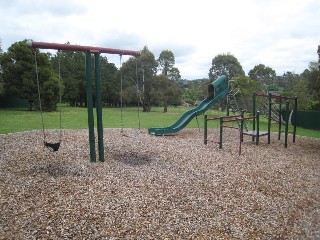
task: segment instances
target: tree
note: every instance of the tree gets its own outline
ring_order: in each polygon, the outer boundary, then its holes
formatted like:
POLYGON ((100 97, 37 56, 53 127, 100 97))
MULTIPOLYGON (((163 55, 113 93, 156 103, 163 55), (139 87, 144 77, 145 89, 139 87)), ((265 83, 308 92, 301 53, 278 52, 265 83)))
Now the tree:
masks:
POLYGON ((37 81, 35 68, 33 51, 35 51, 37 58, 38 72, 39 82, 41 86, 41 94, 44 98, 42 102, 44 110, 49 111, 55 110, 59 94, 59 85, 60 85, 58 77, 54 74, 47 55, 43 53, 40 53, 38 49, 32 49, 26 44, 27 40, 24 40, 13 44, 9 47, 8 52, 3 54, 1 64, 3 72, 4 90, 6 94, 22 98, 28 100, 29 105, 28 109, 33 110, 33 103, 38 100, 37 85, 37 81))
POLYGON ((187 81, 185 82, 183 90, 182 99, 185 102, 189 104, 194 105, 196 101, 203 100, 208 94, 208 86, 210 83, 211 82, 207 79, 196 79, 198 80, 187 81))
POLYGON ((160 54, 158 60, 157 60, 159 64, 159 68, 162 74, 166 76, 168 76, 169 73, 172 69, 175 63, 175 58, 173 53, 169 50, 163 50, 160 54))
POLYGON ((282 81, 286 83, 286 87, 280 92, 280 94, 286 96, 293 97, 297 96, 298 98, 298 109, 301 110, 307 110, 308 108, 308 104, 311 100, 311 96, 312 95, 308 94, 308 83, 307 81, 302 75, 296 74, 292 72, 286 72, 282 77, 282 81))
POLYGON ((2 45, 2 39, 0 39, 0 54, 4 53, 3 52, 2 45))
POLYGON ((170 71, 169 70, 168 79, 173 81, 178 82, 181 80, 181 77, 179 69, 175 67, 172 67, 170 71))
POLYGON ((320 111, 320 70, 318 66, 320 65, 320 63, 317 67, 317 64, 311 63, 309 65, 309 71, 308 86, 308 90, 307 95, 310 95, 312 99, 310 100, 309 105, 309 109, 311 110, 320 111))
POLYGON ((118 77, 118 70, 114 63, 109 63, 107 57, 100 56, 101 74, 101 79, 102 93, 103 99, 109 107, 110 106, 114 106, 118 104, 120 99, 120 81, 118 77))
POLYGON ((67 51, 63 50, 59 51, 53 56, 49 55, 54 71, 59 75, 59 64, 60 66, 60 73, 64 86, 63 97, 63 101, 68 102, 72 106, 84 106, 86 103, 86 86, 85 59, 85 55, 83 52, 79 52, 67 51))
POLYGON ((153 90, 153 94, 157 97, 156 101, 160 104, 163 103, 164 110, 163 111, 165 114, 168 110, 169 103, 175 105, 180 104, 181 100, 180 99, 181 93, 182 91, 174 81, 168 79, 165 75, 161 74, 161 75, 155 77, 156 86, 153 90))
POLYGON ((180 96, 181 92, 178 86, 179 82, 181 78, 180 72, 178 68, 174 67, 175 62, 175 58, 173 53, 169 50, 164 50, 159 54, 158 62, 160 67, 161 75, 156 77, 157 89, 157 96, 161 102, 163 102, 164 109, 164 113, 167 112, 168 106, 169 104, 173 104, 179 102, 180 102, 180 96))
POLYGON ((315 71, 320 70, 319 67, 319 63, 315 61, 311 61, 309 64, 309 71, 315 71))
MULTIPOLYGON (((3 72, 1 67, 1 63, 0 65, 0 96, 4 94, 4 87, 3 76, 3 72)), ((3 51, 2 48, 2 39, 0 39, 0 62, 3 60, 1 60, 2 58, 3 51)))
POLYGON ((251 111, 253 107, 253 103, 252 96, 254 92, 259 93, 261 88, 261 82, 254 80, 249 77, 245 76, 241 76, 241 77, 234 78, 234 83, 233 87, 236 89, 233 89, 237 92, 236 96, 238 104, 240 109, 245 109, 250 112, 251 111))
POLYGON ((154 93, 156 79, 155 78, 157 70, 158 64, 153 53, 149 51, 146 45, 141 51, 141 55, 136 58, 131 57, 130 59, 123 64, 122 69, 124 90, 129 87, 132 88, 133 85, 138 84, 139 94, 139 99, 142 105, 143 112, 149 112, 151 109, 151 103, 155 101, 156 96, 151 93, 154 93), (138 69, 136 73, 136 65, 138 69))
POLYGON ((271 68, 262 64, 258 64, 251 70, 250 70, 248 74, 251 79, 254 80, 258 80, 267 83, 272 83, 276 76, 276 71, 271 68))
POLYGON ((216 56, 212 61, 212 66, 209 70, 209 79, 212 81, 218 77, 222 75, 228 75, 229 79, 231 79, 234 77, 238 77, 245 76, 245 73, 241 65, 237 59, 237 58, 232 55, 228 53, 229 54, 221 54, 216 56))
POLYGON ((308 83, 308 95, 311 95, 311 99, 308 105, 309 110, 311 110, 320 111, 320 45, 318 45, 317 53, 318 55, 318 62, 310 62, 309 66, 308 83))
POLYGON ((320 45, 318 45, 318 51, 317 49, 318 59, 318 69, 320 72, 320 45))
POLYGON ((265 92, 272 89, 273 90, 278 90, 279 86, 280 86, 278 82, 277 84, 277 79, 275 70, 263 64, 259 64, 254 67, 254 68, 250 70, 248 74, 251 79, 255 81, 259 81, 261 83, 262 91, 265 92))

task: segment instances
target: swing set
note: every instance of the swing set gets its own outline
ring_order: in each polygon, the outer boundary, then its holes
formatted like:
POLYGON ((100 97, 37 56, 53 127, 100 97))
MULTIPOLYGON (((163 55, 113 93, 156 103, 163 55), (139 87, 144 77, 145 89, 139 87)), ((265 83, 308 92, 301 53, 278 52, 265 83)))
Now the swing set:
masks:
MULTIPOLYGON (((138 51, 127 50, 86 46, 54 43, 40 42, 28 41, 28 44, 33 48, 59 50, 77 51, 86 52, 86 88, 87 102, 88 122, 89 134, 90 156, 90 162, 96 162, 95 136, 94 131, 93 97, 92 89, 91 68, 91 58, 92 54, 94 55, 95 65, 95 72, 96 108, 97 122, 98 144, 99 161, 105 161, 104 154, 103 132, 102 117, 102 110, 101 87, 100 61, 100 54, 103 53, 123 55, 128 55, 136 57, 140 56, 140 52, 138 51)), ((38 94, 41 114, 43 130, 44 145, 51 151, 58 151, 61 143, 62 128, 61 125, 61 108, 60 111, 60 137, 59 142, 53 143, 47 143, 44 129, 43 112, 41 106, 40 86, 38 74, 37 63, 35 59, 37 78, 38 94)), ((60 88, 59 99, 61 104, 61 86, 60 88)), ((59 78, 61 77, 59 72, 59 78)))

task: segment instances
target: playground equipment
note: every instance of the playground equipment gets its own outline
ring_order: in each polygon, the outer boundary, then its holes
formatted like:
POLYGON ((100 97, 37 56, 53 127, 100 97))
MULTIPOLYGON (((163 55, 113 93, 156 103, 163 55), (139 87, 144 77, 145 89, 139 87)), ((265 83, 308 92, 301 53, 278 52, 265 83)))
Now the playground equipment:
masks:
POLYGON ((208 97, 203 100, 198 106, 189 110, 182 115, 176 122, 171 125, 167 127, 161 128, 149 128, 148 130, 149 134, 159 136, 164 135, 173 134, 179 131, 185 127, 193 118, 205 112, 216 102, 223 97, 228 94, 229 90, 228 85, 228 77, 224 75, 216 79, 215 81, 208 85, 208 97))
MULTIPOLYGON (((235 84, 236 85, 234 80, 229 80, 229 94, 227 95, 227 99, 226 116, 230 116, 230 108, 233 114, 233 115, 240 114, 241 114, 242 111, 247 111, 247 107, 245 105, 242 94, 239 88, 236 88, 235 84), (239 98, 240 98, 241 102, 241 104, 238 103, 240 102, 236 99, 239 98)), ((248 125, 247 121, 244 121, 244 126, 247 131, 248 129, 248 125)), ((237 122, 239 126, 240 128, 240 122, 237 122)))
MULTIPOLYGON (((252 142, 256 141, 256 145, 260 144, 259 143, 260 136, 268 136, 268 144, 270 144, 271 124, 272 115, 271 113, 272 109, 272 105, 279 104, 279 119, 281 119, 281 114, 282 104, 285 104, 285 140, 284 147, 287 148, 288 136, 289 120, 290 116, 289 111, 289 101, 294 99, 294 112, 293 116, 296 118, 297 106, 297 97, 292 98, 292 97, 281 96, 269 94, 259 94, 253 93, 253 117, 244 117, 244 113, 242 110, 241 115, 227 116, 216 118, 209 118, 205 114, 204 121, 204 144, 208 144, 208 121, 219 120, 220 124, 219 141, 214 143, 219 143, 219 148, 222 149, 223 137, 223 128, 227 128, 236 129, 239 131, 239 156, 241 153, 241 144, 243 141, 243 135, 247 135, 252 137, 252 142), (264 97, 268 98, 268 131, 260 131, 259 127, 260 125, 259 121, 260 117, 260 112, 256 110, 256 97, 264 97), (244 131, 244 122, 252 119, 252 131, 244 131), (233 122, 240 122, 240 127, 235 127, 226 125, 226 123, 230 123, 233 122), (271 101, 275 99, 278 101, 271 101)), ((279 120, 278 133, 278 140, 280 140, 281 134, 281 127, 282 123, 279 120)), ((293 142, 295 142, 296 131, 296 127, 294 123, 293 136, 293 142)), ((295 118, 293 122, 297 122, 295 118)))
MULTIPOLYGON (((281 122, 283 125, 285 122, 280 113, 282 111, 274 104, 272 104, 271 109, 271 120, 277 123, 281 122)), ((269 100, 267 97, 262 99, 262 103, 260 106, 260 111, 266 115, 269 115, 269 100)), ((265 95, 271 94, 272 95, 277 96, 279 95, 277 91, 271 91, 266 89, 268 88, 264 85, 262 94, 265 95)))
POLYGON ((229 93, 227 96, 227 116, 231 115, 230 114, 230 108, 233 114, 239 113, 240 114, 242 110, 247 110, 240 90, 235 86, 235 81, 233 80, 229 80, 229 93), (240 106, 238 99, 237 101, 237 96, 239 96, 241 100, 241 104, 240 106))
POLYGON ((235 129, 239 131, 239 156, 241 153, 241 144, 243 141, 243 135, 249 135, 253 137, 252 140, 253 142, 255 137, 256 141, 257 146, 258 145, 260 136, 264 136, 268 134, 269 133, 260 131, 259 126, 259 118, 260 114, 258 110, 256 116, 246 117, 244 117, 244 111, 241 111, 241 115, 226 116, 215 118, 208 118, 206 114, 204 117, 204 144, 207 145, 208 141, 208 121, 214 121, 219 120, 220 124, 219 130, 220 128, 219 135, 219 141, 214 143, 219 143, 219 149, 222 149, 223 139, 223 128, 235 129), (254 120, 252 119, 256 120, 256 129, 254 124, 253 127, 252 131, 244 131, 244 122, 248 120, 254 120), (231 126, 227 125, 224 124, 227 123, 232 123, 235 122, 240 122, 240 126, 238 127, 231 126))
POLYGON ((297 105, 297 97, 290 97, 278 95, 272 95, 272 93, 266 94, 261 94, 253 93, 253 110, 252 114, 255 115, 256 111, 256 98, 259 97, 263 97, 268 99, 268 144, 270 144, 270 137, 271 125, 272 115, 273 109, 276 109, 272 106, 278 105, 279 106, 278 113, 278 117, 279 121, 277 121, 278 125, 278 139, 279 141, 281 137, 282 115, 281 117, 282 104, 286 104, 286 111, 285 109, 286 114, 285 125, 285 147, 287 147, 287 142, 289 118, 289 108, 290 100, 294 102, 293 111, 294 120, 293 129, 293 142, 295 142, 296 134, 296 129, 297 105))
POLYGON ((60 50, 79 51, 86 52, 86 83, 87 100, 88 122, 89 133, 90 155, 90 161, 95 163, 96 159, 94 125, 93 102, 92 84, 91 75, 91 55, 94 54, 95 64, 95 76, 96 98, 97 127, 98 137, 98 143, 99 161, 104 161, 104 149, 103 136, 102 113, 101 86, 100 62, 99 59, 101 53, 115 54, 124 55, 129 55, 137 57, 141 54, 139 51, 126 50, 107 48, 66 44, 39 42, 29 41, 28 43, 32 48, 51 49, 60 50))
MULTIPOLYGON (((45 128, 44 124, 44 120, 42 108, 41 95, 40 91, 39 74, 37 61, 37 57, 36 52, 34 54, 35 62, 36 78, 38 95, 39 105, 41 115, 42 129, 44 146, 48 148, 50 152, 58 151, 60 147, 60 145, 62 141, 62 115, 61 108, 60 109, 60 115, 59 113, 60 121, 60 127, 59 138, 59 142, 51 143, 49 143, 46 139, 45 128)), ((58 59, 58 71, 59 81, 61 81, 60 61, 60 56, 58 59)), ((61 107, 61 95, 62 93, 61 87, 61 84, 60 82, 59 91, 59 101, 61 107)))

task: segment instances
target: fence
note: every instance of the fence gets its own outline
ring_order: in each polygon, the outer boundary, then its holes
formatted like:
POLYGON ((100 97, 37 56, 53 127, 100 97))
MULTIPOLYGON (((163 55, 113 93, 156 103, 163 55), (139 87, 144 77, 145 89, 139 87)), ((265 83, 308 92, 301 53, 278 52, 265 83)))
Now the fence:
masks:
MULTIPOLYGON (((319 130, 320 130, 320 112, 315 112, 301 111, 297 111, 297 115, 296 118, 294 117, 294 113, 292 113, 291 117, 291 121, 290 123, 297 126, 308 129, 319 130), (297 122, 295 123, 295 118, 296 120, 297 122)), ((285 111, 283 111, 282 114, 283 118, 286 119, 285 111)))
POLYGON ((26 99, 22 99, 12 96, 0 96, 0 108, 28 108, 28 101, 26 99))

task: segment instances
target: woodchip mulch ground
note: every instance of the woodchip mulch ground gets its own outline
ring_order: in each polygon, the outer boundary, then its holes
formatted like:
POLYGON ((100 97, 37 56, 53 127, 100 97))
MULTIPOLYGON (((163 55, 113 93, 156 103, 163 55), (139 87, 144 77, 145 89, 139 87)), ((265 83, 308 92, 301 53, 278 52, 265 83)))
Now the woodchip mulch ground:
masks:
MULTIPOLYGON (((192 239, 320 239, 320 140, 297 136, 296 143, 289 141, 288 148, 283 148, 283 142, 276 139, 277 135, 272 135, 271 144, 266 143, 266 137, 261 138, 260 146, 251 143, 250 138, 246 137, 242 147, 242 155, 238 156, 238 132, 226 129, 224 137, 224 146, 221 151, 214 143, 203 145, 203 134, 196 129, 185 129, 173 136, 156 137, 149 135, 145 129, 138 134, 132 129, 124 129, 126 136, 122 136, 119 129, 104 129, 104 138, 106 162, 89 163, 88 130, 64 130, 62 146, 58 152, 50 152, 42 146, 42 132, 37 131, 0 135, 0 202, 1 206, 0 225, 0 239, 192 239)), ((58 132, 47 132, 49 138, 58 139, 58 132)), ((210 130, 210 137, 218 137, 218 130, 210 130)))

